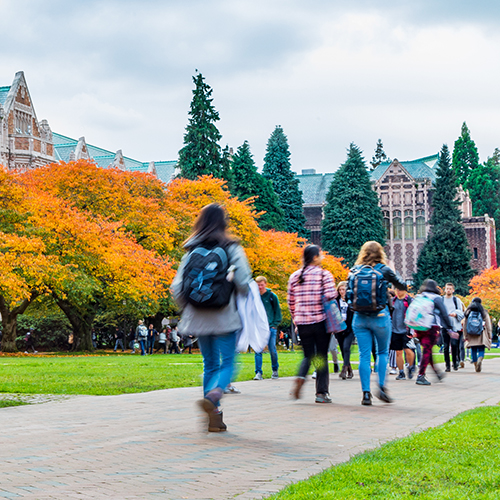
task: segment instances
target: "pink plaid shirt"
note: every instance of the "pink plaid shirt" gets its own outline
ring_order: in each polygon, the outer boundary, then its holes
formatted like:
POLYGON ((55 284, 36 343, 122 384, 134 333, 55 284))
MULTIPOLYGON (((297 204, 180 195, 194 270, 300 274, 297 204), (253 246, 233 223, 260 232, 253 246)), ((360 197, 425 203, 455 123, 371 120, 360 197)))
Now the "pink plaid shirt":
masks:
POLYGON ((327 300, 331 300, 337 296, 334 279, 331 273, 318 266, 308 266, 305 270, 303 275, 304 281, 301 283, 298 282, 302 269, 298 270, 291 275, 288 284, 288 303, 292 318, 297 325, 312 324, 319 323, 325 320, 326 318, 322 301, 323 294, 327 300))

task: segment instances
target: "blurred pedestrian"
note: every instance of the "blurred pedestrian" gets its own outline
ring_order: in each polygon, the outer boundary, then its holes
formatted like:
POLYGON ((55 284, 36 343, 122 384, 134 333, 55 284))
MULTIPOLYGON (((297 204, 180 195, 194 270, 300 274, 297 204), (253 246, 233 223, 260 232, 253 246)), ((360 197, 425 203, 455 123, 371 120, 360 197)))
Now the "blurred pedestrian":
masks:
POLYGON ((472 360, 474 364, 476 372, 481 372, 485 353, 485 348, 490 349, 492 344, 492 326, 490 316, 484 308, 480 297, 475 297, 465 312, 464 330, 464 336, 467 347, 470 347, 472 360))

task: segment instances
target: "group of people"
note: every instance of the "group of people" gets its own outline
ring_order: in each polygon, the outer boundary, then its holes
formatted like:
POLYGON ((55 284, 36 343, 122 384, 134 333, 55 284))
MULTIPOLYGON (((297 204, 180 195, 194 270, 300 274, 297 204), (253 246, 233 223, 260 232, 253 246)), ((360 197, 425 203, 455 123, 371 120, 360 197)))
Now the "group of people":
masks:
MULTIPOLYGON (((465 311, 461 302, 448 292, 453 286, 448 284, 446 297, 442 298, 436 282, 430 279, 425 281, 418 296, 424 297, 431 316, 426 329, 411 330, 404 321, 411 302, 406 283, 388 266, 384 249, 378 242, 369 241, 363 245, 347 282, 341 282, 336 286, 332 274, 321 267, 322 253, 317 245, 309 245, 304 248, 302 267, 289 277, 287 299, 292 318, 302 345, 304 355, 291 394, 293 398, 299 399, 312 362, 316 367, 316 403, 332 403, 329 391, 328 351, 340 347, 344 364, 338 376, 343 380, 354 377, 350 359, 351 345, 356 337, 359 349, 359 372, 362 394, 361 405, 372 405, 371 378, 371 354, 377 359, 374 368, 377 373, 378 388, 375 394, 382 402, 393 402, 387 387, 387 369, 390 346, 396 355, 398 380, 405 379, 405 357, 409 379, 413 378, 417 366, 415 338, 422 348, 417 385, 429 385, 425 370, 430 363, 440 381, 444 375, 433 363, 432 350, 441 331, 445 340, 451 344, 453 368, 457 361, 457 351, 461 334, 470 347, 476 370, 480 372, 485 348, 491 347, 491 320, 477 297, 465 311), (341 329, 332 330, 327 319, 333 300, 341 317, 341 329), (480 323, 480 331, 471 332, 469 317, 480 323), (388 290, 391 284, 394 288, 392 298, 388 290)), ((204 363, 203 396, 198 405, 207 415, 208 431, 215 432, 226 431, 220 402, 232 380, 237 337, 242 325, 236 302, 236 294, 247 295, 252 278, 251 272, 243 247, 227 233, 227 217, 222 207, 215 203, 203 208, 195 223, 192 234, 185 244, 186 253, 181 262, 172 286, 174 296, 182 310, 179 332, 197 336, 204 363)), ((278 378, 279 365, 276 349, 276 334, 281 315, 277 297, 268 288, 264 276, 256 279, 269 322, 270 332, 268 345, 272 364, 272 378, 278 378)), ((262 380, 262 353, 255 353, 255 379, 262 380)), ((451 363, 448 355, 445 362, 449 372, 451 363)))

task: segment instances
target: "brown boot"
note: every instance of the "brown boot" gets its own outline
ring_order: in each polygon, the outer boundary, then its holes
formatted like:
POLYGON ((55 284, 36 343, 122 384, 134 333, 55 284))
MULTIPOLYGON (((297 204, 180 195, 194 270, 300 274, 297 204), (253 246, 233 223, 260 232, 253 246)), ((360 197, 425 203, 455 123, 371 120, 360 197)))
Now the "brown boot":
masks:
POLYGON ((305 382, 305 378, 299 377, 297 377, 294 382, 294 385, 290 394, 295 399, 299 399, 302 387, 303 386, 305 382))
POLYGON ((342 370, 339 375, 339 378, 343 379, 344 381, 347 377, 347 366, 344 364, 342 368, 342 370))
POLYGON ((209 418, 208 431, 211 432, 223 432, 227 430, 227 426, 224 424, 223 419, 223 413, 221 412, 212 412, 209 414, 209 418))
POLYGON ((353 371, 351 365, 349 364, 347 368, 347 379, 352 379, 353 377, 353 371))

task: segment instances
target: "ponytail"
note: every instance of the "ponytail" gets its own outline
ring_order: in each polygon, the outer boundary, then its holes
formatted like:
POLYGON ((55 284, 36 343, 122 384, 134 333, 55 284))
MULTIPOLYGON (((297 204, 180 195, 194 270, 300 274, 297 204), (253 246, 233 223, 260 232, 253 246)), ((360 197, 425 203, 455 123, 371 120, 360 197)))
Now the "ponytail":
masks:
POLYGON ((299 285, 305 281, 303 276, 306 269, 313 261, 315 257, 320 255, 320 248, 316 245, 308 245, 304 248, 303 257, 303 266, 298 281, 299 285))

